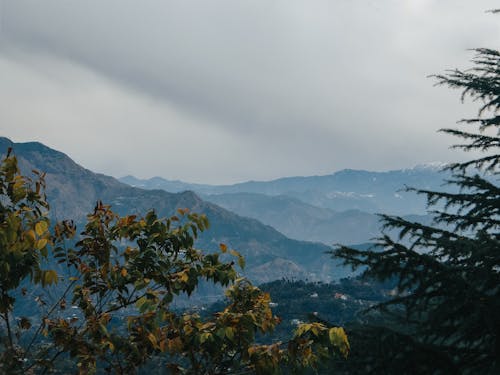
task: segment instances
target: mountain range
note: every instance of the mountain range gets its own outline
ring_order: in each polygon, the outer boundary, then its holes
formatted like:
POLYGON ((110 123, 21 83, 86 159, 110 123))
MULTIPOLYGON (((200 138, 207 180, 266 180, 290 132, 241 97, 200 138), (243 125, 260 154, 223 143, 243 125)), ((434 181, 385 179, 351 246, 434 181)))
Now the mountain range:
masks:
POLYGON ((52 149, 38 142, 15 143, 8 139, 0 137, 0 150, 6 150, 11 146, 18 160, 22 173, 28 175, 35 169, 46 173, 47 197, 51 207, 51 215, 58 220, 69 218, 81 225, 85 220, 86 215, 91 212, 97 200, 110 204, 118 214, 144 214, 153 207, 159 215, 165 217, 174 214, 177 208, 187 208, 195 212, 206 214, 211 224, 210 229, 202 235, 196 244, 200 249, 216 250, 221 242, 245 255, 247 265, 244 273, 256 282, 261 282, 284 278, 296 278, 316 280, 335 280, 350 274, 350 270, 340 266, 325 253, 330 247, 324 244, 290 239, 273 228, 254 219, 242 217, 215 204, 205 201, 192 191, 173 193, 158 189, 150 190, 130 186, 112 177, 91 172, 76 163, 64 153, 52 149))
POLYGON ((161 189, 172 192, 189 190, 197 193, 205 200, 216 204, 242 216, 253 218, 273 227, 290 238, 311 241, 318 241, 327 244, 337 243, 352 244, 367 242, 380 235, 380 219, 377 213, 400 215, 411 220, 429 224, 432 218, 426 214, 426 203, 424 198, 412 192, 403 191, 407 185, 430 190, 441 190, 449 174, 441 172, 442 164, 430 164, 408 169, 385 172, 374 172, 359 170, 343 170, 326 176, 291 177, 268 181, 252 181, 231 185, 203 185, 169 180, 159 177, 143 180, 130 176, 122 177, 121 182, 147 189, 161 189))
POLYGON ((244 193, 262 194, 268 196, 287 196, 317 207, 342 211, 355 209, 371 213, 382 213, 398 215, 418 214, 422 215, 426 213, 426 206, 424 198, 413 193, 404 191, 405 186, 431 190, 442 190, 444 181, 449 175, 440 171, 445 164, 436 163, 417 166, 413 168, 383 172, 377 172, 347 169, 323 176, 289 177, 268 181, 251 181, 230 185, 211 185, 193 184, 175 180, 169 180, 159 177, 148 179, 138 179, 132 176, 122 177, 121 181, 130 185, 148 189, 161 189, 172 192, 176 192, 188 190, 193 191, 203 196, 214 195, 244 193))
POLYGON ((37 142, 19 143, 0 137, 0 151, 12 146, 23 174, 30 174, 33 168, 46 173, 47 193, 53 219, 60 220, 69 218, 80 224, 84 223, 87 214, 91 212, 97 200, 110 204, 118 214, 144 214, 153 207, 160 216, 170 216, 179 208, 188 208, 195 212, 206 214, 211 224, 211 229, 201 235, 196 246, 213 252, 221 242, 241 252, 247 259, 245 274, 258 282, 287 278, 318 280, 335 280, 351 274, 350 270, 340 266, 325 253, 335 243, 362 245, 380 235, 380 220, 374 212, 405 214, 412 221, 429 222, 432 218, 418 214, 425 212, 425 203, 419 196, 399 190, 406 185, 434 189, 442 187, 444 177, 434 165, 389 172, 376 172, 345 170, 327 176, 291 177, 265 182, 252 181, 233 185, 205 185, 166 180, 159 177, 147 180, 140 180, 130 176, 118 179, 91 171, 77 164, 67 155, 37 142))
MULTIPOLYGON (((346 244, 353 244, 371 241, 380 235, 381 221, 378 215, 355 209, 350 209, 343 211, 337 211, 327 208, 314 206, 291 197, 283 195, 275 196, 268 196, 263 194, 249 193, 229 193, 203 196, 205 199, 240 215, 256 219, 275 228, 290 238, 311 241, 318 241, 327 244, 339 243, 346 244)), ((403 215, 407 219, 424 223, 428 223, 433 219, 428 215, 403 215)))

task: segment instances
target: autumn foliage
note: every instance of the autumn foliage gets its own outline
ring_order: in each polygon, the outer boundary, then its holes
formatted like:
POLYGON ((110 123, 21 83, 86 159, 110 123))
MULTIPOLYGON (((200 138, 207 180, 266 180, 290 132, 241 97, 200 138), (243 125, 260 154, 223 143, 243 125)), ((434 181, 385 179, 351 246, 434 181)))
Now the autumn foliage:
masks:
POLYGON ((318 362, 335 355, 348 356, 349 344, 343 328, 314 323, 299 326, 292 340, 266 345, 256 343, 256 334, 271 332, 280 321, 270 310, 270 296, 237 275, 234 263, 244 266, 244 259, 239 253, 221 244, 218 252, 206 253, 194 247, 198 234, 209 227, 206 216, 180 209, 171 218, 161 219, 152 210, 141 217, 133 215, 121 217, 112 211, 110 206, 98 202, 80 234, 70 220, 51 225, 48 214, 49 207, 44 192, 44 175, 36 171, 32 180, 20 174, 15 156, 9 151, 0 168, 0 348, 0 373, 65 372, 86 374, 106 372, 125 374, 135 373, 153 359, 158 360, 166 373, 218 374, 239 373, 280 373, 286 369, 297 370, 316 366, 318 362), (225 287, 228 304, 223 310, 205 318, 190 311, 179 312, 172 309, 172 302, 181 295, 191 295, 201 282, 207 282, 225 287), (38 305, 38 314, 25 316, 20 305, 38 305), (28 291, 37 290, 36 297, 28 291))

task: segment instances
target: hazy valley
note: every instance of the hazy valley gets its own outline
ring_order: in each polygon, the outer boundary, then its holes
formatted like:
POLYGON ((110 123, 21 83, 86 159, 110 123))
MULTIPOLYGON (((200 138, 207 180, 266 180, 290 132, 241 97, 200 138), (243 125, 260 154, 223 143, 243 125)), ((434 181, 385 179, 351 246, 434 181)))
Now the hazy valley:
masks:
MULTIPOLYGON (((353 245, 367 243, 380 233, 380 224, 375 212, 385 212, 382 207, 388 201, 389 212, 420 213, 425 209, 425 202, 414 194, 398 191, 406 185, 418 185, 432 188, 442 184, 442 177, 435 168, 431 167, 388 172, 342 171, 329 176, 295 177, 266 182, 251 182, 228 186, 195 185, 156 178, 142 181, 130 177, 119 180, 112 177, 94 173, 78 165, 66 155, 36 142, 16 144, 5 138, 0 138, 0 147, 4 150, 12 146, 24 174, 36 169, 46 173, 47 195, 53 217, 58 220, 70 218, 81 224, 99 199, 108 204, 119 214, 141 214, 153 208, 161 216, 170 216, 179 208, 188 208, 194 212, 206 214, 211 224, 210 228, 198 239, 197 246, 208 251, 217 249, 222 242, 242 253, 246 257, 247 266, 243 273, 258 283, 284 278, 332 281, 352 274, 350 269, 342 266, 325 253, 334 244, 340 243, 353 245)), ((412 219, 425 222, 430 220, 429 216, 412 215, 412 219)))

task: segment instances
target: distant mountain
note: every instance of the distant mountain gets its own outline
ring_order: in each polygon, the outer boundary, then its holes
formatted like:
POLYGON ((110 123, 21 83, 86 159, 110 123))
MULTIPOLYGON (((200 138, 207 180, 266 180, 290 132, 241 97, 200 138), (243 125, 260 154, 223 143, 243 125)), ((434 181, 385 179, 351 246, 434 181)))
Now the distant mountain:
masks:
POLYGON ((205 195, 205 199, 240 215, 248 217, 255 218, 266 224, 270 225, 290 238, 313 241, 319 241, 327 244, 338 243, 352 244, 368 241, 380 233, 379 219, 376 215, 356 210, 337 212, 330 209, 317 207, 287 196, 268 196, 263 194, 249 193, 231 193, 227 194, 205 195))
POLYGON ((262 194, 270 196, 285 195, 320 208, 328 208, 336 211, 357 210, 373 213, 384 213, 401 215, 414 214, 425 214, 426 206, 424 198, 413 193, 401 191, 406 186, 435 190, 443 189, 444 180, 450 175, 440 172, 440 165, 423 165, 414 168, 384 172, 374 172, 359 170, 343 170, 329 175, 304 177, 290 177, 264 182, 251 181, 232 185, 204 185, 184 183, 179 181, 170 181, 158 177, 148 180, 141 180, 129 177, 121 180, 127 183, 133 181, 132 185, 148 188, 159 188, 173 192, 191 190, 203 195, 247 193, 262 194))
POLYGON ((134 187, 137 187, 147 189, 160 189, 165 190, 169 192, 173 192, 194 191, 201 192, 206 190, 210 190, 213 186, 208 185, 188 183, 178 180, 167 180, 160 177, 154 177, 146 180, 142 180, 130 175, 118 179, 122 182, 134 187))
MULTIPOLYGON (((345 244, 353 244, 371 241, 374 238, 380 236, 381 225, 379 216, 359 210, 335 211, 331 209, 317 207, 303 202, 297 199, 282 195, 276 196, 268 196, 263 194, 247 193, 231 193, 227 194, 205 195, 205 199, 242 216, 254 218, 273 227, 290 238, 309 241, 318 241, 328 244, 340 243, 345 244)), ((412 221, 429 223, 431 219, 429 215, 413 215, 406 218, 412 221)))
POLYGON ((137 213, 142 214, 153 207, 160 216, 170 216, 178 208, 188 208, 195 212, 207 214, 212 226, 197 242, 198 247, 210 250, 216 249, 219 243, 223 242, 241 252, 247 259, 246 274, 259 282, 283 278, 336 279, 347 276, 351 272, 343 267, 335 268, 335 262, 324 253, 330 248, 322 244, 293 240, 286 237, 271 227, 263 224, 256 220, 239 216, 214 204, 203 200, 193 192, 171 193, 161 190, 145 190, 124 184, 111 177, 94 173, 80 166, 70 159, 67 155, 36 142, 24 143, 14 143, 8 139, 0 137, 0 150, 5 150, 9 147, 13 147, 23 173, 30 174, 33 168, 46 173, 47 195, 51 208, 51 214, 58 219, 71 218, 78 222, 83 222, 86 214, 92 212, 96 200, 101 200, 112 205, 114 210, 121 214, 137 213))

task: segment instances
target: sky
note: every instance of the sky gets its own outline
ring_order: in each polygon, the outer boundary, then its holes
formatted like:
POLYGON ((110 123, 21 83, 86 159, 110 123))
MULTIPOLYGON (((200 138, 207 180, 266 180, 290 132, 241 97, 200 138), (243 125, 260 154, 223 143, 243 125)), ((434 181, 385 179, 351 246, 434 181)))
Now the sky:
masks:
POLYGON ((0 134, 18 142, 38 141, 63 152, 88 169, 118 177, 131 174, 141 178, 156 176, 200 183, 231 183, 249 180, 267 180, 285 176, 326 174, 345 168, 379 170, 404 168, 428 162, 462 160, 465 156, 448 148, 457 140, 435 132, 442 127, 456 127, 456 120, 476 115, 477 104, 461 103, 459 92, 436 86, 429 75, 471 66, 472 47, 499 48, 500 18, 484 11, 498 7, 497 0, 154 0, 29 0, 0 0, 0 134))

